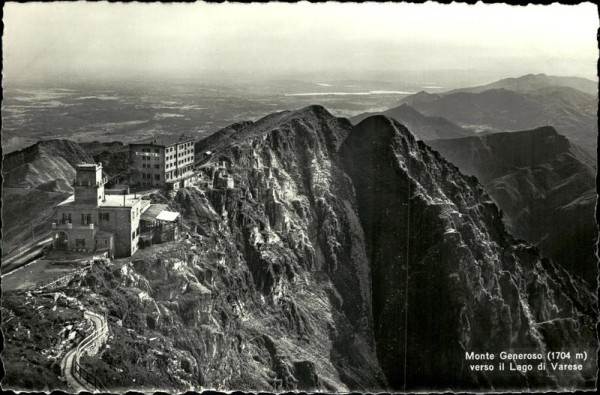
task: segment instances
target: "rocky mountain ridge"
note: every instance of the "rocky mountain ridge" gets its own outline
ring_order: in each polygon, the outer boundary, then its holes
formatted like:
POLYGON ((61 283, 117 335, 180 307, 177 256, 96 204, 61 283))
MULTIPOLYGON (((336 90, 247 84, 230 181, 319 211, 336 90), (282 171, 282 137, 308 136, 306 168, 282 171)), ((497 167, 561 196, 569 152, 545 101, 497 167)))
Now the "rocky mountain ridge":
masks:
MULTIPOLYGON (((555 338, 547 334, 556 331, 555 323, 567 317, 552 308, 561 304, 560 297, 578 297, 577 293, 563 294, 550 273, 564 271, 550 261, 540 258, 534 248, 513 239, 505 230, 499 211, 475 179, 464 176, 452 165, 422 143, 416 141, 407 129, 393 120, 385 117, 371 117, 360 123, 348 137, 343 149, 348 171, 354 181, 359 209, 372 263, 373 279, 374 322, 380 362, 393 388, 425 388, 429 386, 442 389, 449 383, 457 383, 464 388, 476 388, 486 382, 497 388, 515 388, 532 382, 532 377, 522 377, 523 381, 500 374, 473 377, 465 366, 448 369, 448 361, 464 361, 464 351, 509 349, 538 350, 556 347, 555 338)), ((571 319, 589 320, 576 313, 571 319)), ((549 378, 538 376, 539 384, 549 378)))
POLYGON ((82 149, 80 145, 70 140, 48 140, 39 142, 31 146, 9 154, 3 157, 3 169, 4 185, 8 187, 16 187, 48 189, 53 185, 61 192, 72 192, 70 185, 75 176, 74 166, 79 163, 93 161, 92 157, 82 149))
POLYGON ((236 124, 196 144, 196 152, 210 152, 199 165, 203 180, 216 180, 223 172, 234 178, 234 187, 192 187, 179 190, 173 198, 157 195, 152 198, 182 212, 186 239, 140 251, 132 259, 98 263, 85 274, 72 279, 68 292, 107 314, 113 335, 112 345, 85 363, 110 388, 130 387, 133 377, 140 389, 185 390, 198 387, 222 390, 269 391, 301 390, 306 391, 459 390, 585 388, 595 376, 597 300, 584 284, 538 253, 537 249, 508 235, 498 209, 474 177, 465 176, 396 121, 382 116, 369 117, 354 127, 347 119, 334 117, 320 105, 277 113, 257 121, 236 124), (538 372, 497 374, 473 373, 465 362, 464 351, 520 350, 542 352, 568 347, 587 350, 590 357, 582 373, 538 372))
POLYGON ((549 126, 528 131, 492 134, 484 136, 452 140, 434 140, 427 143, 447 159, 458 166, 463 173, 476 176, 504 213, 504 220, 511 234, 534 243, 540 248, 544 256, 551 258, 570 272, 579 275, 591 284, 597 284, 597 270, 596 243, 598 232, 594 214, 596 205, 595 162, 586 152, 549 126))
POLYGON ((448 139, 472 136, 473 133, 457 125, 442 117, 430 117, 423 115, 407 104, 402 105, 380 113, 364 113, 351 118, 352 124, 357 124, 364 119, 374 115, 384 115, 395 119, 407 127, 417 138, 425 141, 435 139, 448 139))

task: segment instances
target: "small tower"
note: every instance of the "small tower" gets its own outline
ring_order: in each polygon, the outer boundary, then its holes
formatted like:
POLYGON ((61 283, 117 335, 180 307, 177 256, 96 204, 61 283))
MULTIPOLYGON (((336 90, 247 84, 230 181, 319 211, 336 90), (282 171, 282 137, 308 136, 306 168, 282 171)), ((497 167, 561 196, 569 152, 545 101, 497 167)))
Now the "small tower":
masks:
POLYGON ((76 177, 73 184, 75 192, 75 202, 79 204, 89 204, 97 207, 101 201, 105 198, 104 186, 107 180, 103 178, 102 163, 99 164, 79 164, 76 168, 76 177))

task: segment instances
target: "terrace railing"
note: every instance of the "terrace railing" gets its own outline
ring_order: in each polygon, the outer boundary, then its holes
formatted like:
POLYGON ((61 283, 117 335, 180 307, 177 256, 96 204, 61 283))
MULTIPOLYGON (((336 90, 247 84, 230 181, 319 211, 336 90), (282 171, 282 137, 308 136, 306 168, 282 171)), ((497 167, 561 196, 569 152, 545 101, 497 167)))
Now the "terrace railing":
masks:
POLYGON ((96 376, 81 366, 80 359, 83 355, 90 353, 90 349, 96 346, 98 346, 97 341, 108 334, 108 326, 106 318, 94 313, 85 312, 89 315, 94 315, 98 317, 101 317, 103 324, 100 329, 96 329, 81 342, 77 347, 75 356, 73 360, 72 371, 73 376, 79 379, 93 390, 105 393, 109 392, 96 376))

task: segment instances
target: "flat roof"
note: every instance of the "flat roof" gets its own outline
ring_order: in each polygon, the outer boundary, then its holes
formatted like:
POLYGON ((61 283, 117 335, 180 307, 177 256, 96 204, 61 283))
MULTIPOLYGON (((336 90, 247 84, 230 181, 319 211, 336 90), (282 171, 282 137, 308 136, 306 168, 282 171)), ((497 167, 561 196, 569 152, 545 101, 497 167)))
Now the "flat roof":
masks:
POLYGON ((165 205, 167 204, 150 204, 147 209, 143 212, 141 218, 142 220, 151 221, 155 220, 158 215, 169 206, 165 205))
POLYGON ((192 136, 178 135, 167 135, 151 138, 137 142, 130 143, 130 145, 146 145, 165 146, 170 146, 179 143, 192 142, 196 139, 192 136))
POLYGON ((179 217, 179 213, 165 210, 164 210, 155 218, 160 221, 165 221, 172 222, 174 221, 179 217))
POLYGON ((81 163, 76 166, 77 168, 86 169, 93 169, 95 170, 102 167, 102 165, 94 163, 81 163))
MULTIPOLYGON (((129 195, 105 195, 105 199, 99 202, 98 208, 121 207, 131 207, 138 203, 142 198, 135 195, 131 194, 129 195)), ((75 205, 75 200, 74 195, 72 195, 62 202, 57 205, 58 206, 75 205)), ((95 207, 93 203, 87 204, 83 203, 82 206, 88 205, 92 207, 95 207)))
POLYGON ((106 195, 104 200, 100 202, 100 207, 131 207, 141 201, 141 197, 131 194, 126 195, 106 195))

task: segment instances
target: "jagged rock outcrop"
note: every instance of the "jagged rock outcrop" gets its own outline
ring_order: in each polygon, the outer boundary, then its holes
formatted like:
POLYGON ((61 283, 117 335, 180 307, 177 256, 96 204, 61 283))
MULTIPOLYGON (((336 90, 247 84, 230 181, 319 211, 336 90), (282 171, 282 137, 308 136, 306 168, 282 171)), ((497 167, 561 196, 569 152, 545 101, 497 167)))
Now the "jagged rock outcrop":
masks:
MULTIPOLYGON (((331 281, 333 285, 328 292, 335 304, 334 325, 337 334, 333 335, 336 366, 350 388, 369 388, 382 386, 384 382, 377 373, 378 368, 373 351, 370 292, 370 270, 364 247, 364 238, 356 212, 351 183, 337 163, 337 150, 352 127, 347 120, 334 118, 321 106, 313 106, 297 112, 285 112, 269 116, 253 124, 238 124, 234 137, 226 130, 220 133, 207 142, 201 142, 199 150, 214 152, 215 161, 204 165, 205 171, 212 174, 214 166, 224 161, 226 169, 235 178, 235 189, 212 189, 206 194, 216 211, 226 219, 252 275, 253 282, 266 298, 276 303, 300 304, 291 291, 292 285, 302 281, 307 288, 322 286, 307 279, 306 273, 317 272, 327 282, 331 281), (363 354, 363 362, 349 368, 343 367, 354 353, 363 354), (231 144, 221 144, 227 138, 231 144)), ((306 309, 301 307, 290 307, 291 322, 297 322, 302 329, 304 320, 296 313, 306 309)))
POLYGON ((594 159, 550 126, 527 131, 495 134, 452 140, 435 140, 426 142, 466 174, 475 175, 504 213, 504 221, 511 234, 533 243, 540 248, 542 254, 584 279, 592 285, 596 285, 598 272, 597 268, 596 245, 598 230, 594 215, 596 206, 595 163, 594 159))
POLYGON ((394 389, 460 388, 472 390, 483 388, 519 388, 523 386, 549 386, 555 382, 568 387, 595 378, 595 363, 588 364, 581 374, 562 375, 555 372, 535 372, 520 376, 513 373, 472 374, 465 360, 465 351, 494 352, 513 350, 543 353, 563 347, 572 348, 572 336, 580 337, 577 346, 594 356, 596 345, 594 326, 597 315, 596 299, 584 284, 572 285, 574 280, 554 264, 541 258, 534 247, 515 240, 505 230, 499 211, 475 178, 462 175, 455 166, 447 162, 421 142, 417 142, 405 127, 391 119, 379 116, 369 118, 360 123, 348 137, 343 146, 343 154, 348 172, 354 182, 359 210, 372 263, 373 287, 373 307, 378 356, 383 370, 394 389), (586 301, 581 305, 577 300, 583 294, 586 301))

